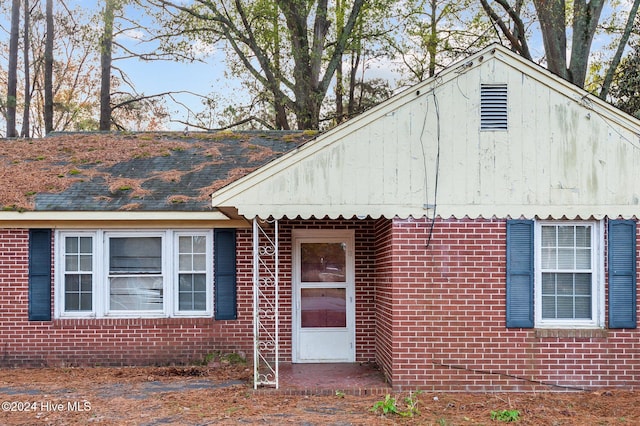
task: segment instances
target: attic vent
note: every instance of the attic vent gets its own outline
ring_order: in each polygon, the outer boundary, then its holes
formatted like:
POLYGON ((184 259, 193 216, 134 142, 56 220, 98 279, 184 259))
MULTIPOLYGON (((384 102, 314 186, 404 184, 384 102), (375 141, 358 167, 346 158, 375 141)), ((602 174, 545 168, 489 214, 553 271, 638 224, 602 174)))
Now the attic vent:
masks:
POLYGON ((481 130, 507 130, 507 84, 481 84, 481 130))

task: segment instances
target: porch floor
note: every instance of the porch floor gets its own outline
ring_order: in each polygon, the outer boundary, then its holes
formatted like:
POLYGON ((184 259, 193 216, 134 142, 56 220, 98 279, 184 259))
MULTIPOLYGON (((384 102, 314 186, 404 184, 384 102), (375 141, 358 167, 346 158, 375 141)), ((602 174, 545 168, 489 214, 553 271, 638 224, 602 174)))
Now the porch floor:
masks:
POLYGON ((383 374, 374 363, 338 363, 304 364, 280 363, 279 368, 279 389, 269 388, 258 388, 267 392, 275 392, 293 395, 332 395, 338 392, 353 395, 377 395, 390 393, 392 389, 386 381, 383 374))

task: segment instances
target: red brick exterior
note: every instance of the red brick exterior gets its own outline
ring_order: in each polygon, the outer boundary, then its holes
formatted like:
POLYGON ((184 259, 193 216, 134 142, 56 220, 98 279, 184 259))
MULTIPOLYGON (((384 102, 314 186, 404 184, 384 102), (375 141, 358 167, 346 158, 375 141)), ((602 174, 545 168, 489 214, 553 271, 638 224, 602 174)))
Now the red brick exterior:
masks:
POLYGON ((238 306, 238 319, 233 321, 216 321, 211 318, 113 319, 54 319, 50 321, 28 321, 28 230, 14 230, 2 229, 0 233, 0 333, 2 337, 0 351, 0 366, 56 366, 133 365, 183 363, 202 360, 207 354, 216 351, 243 351, 248 355, 252 354, 252 310, 250 295, 252 286, 251 263, 252 244, 250 231, 238 230, 238 294, 242 299, 238 306))
POLYGON ((379 349, 386 349, 377 356, 395 389, 422 389, 446 391, 510 391, 588 389, 606 387, 637 388, 640 381, 640 333, 636 330, 559 330, 507 329, 505 320, 506 252, 506 221, 494 219, 437 220, 432 230, 429 220, 393 220, 391 255, 377 257, 390 258, 392 273, 380 275, 385 282, 378 289, 378 301, 392 299, 392 368, 386 367, 389 363, 386 338, 380 337, 379 349))
MULTIPOLYGON (((280 361, 291 361, 291 271, 292 230, 297 229, 354 229, 356 245, 356 361, 376 362, 396 390, 422 389, 444 391, 513 391, 587 389, 610 387, 637 388, 640 381, 640 333, 636 330, 558 330, 508 329, 505 324, 506 250, 506 221, 501 219, 440 219, 434 225, 427 219, 381 220, 283 220, 279 222, 280 290, 280 361)), ((243 351, 250 359, 253 355, 252 296, 252 230, 242 229, 237 231, 238 320, 218 322, 211 318, 119 319, 56 319, 44 322, 28 322, 28 230, 0 230, 0 366, 73 365, 121 365, 183 363, 200 359, 213 351, 243 351)))

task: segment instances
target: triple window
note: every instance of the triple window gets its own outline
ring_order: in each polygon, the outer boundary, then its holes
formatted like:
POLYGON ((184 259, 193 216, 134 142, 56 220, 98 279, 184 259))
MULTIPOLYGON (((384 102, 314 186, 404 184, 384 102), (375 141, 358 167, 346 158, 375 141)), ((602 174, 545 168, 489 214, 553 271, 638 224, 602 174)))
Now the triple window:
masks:
POLYGON ((74 317, 187 316, 212 316, 213 284, 212 268, 213 258, 212 253, 213 239, 211 231, 184 231, 166 230, 144 232, 102 231, 81 232, 61 231, 57 234, 57 245, 56 314, 60 317, 74 317))

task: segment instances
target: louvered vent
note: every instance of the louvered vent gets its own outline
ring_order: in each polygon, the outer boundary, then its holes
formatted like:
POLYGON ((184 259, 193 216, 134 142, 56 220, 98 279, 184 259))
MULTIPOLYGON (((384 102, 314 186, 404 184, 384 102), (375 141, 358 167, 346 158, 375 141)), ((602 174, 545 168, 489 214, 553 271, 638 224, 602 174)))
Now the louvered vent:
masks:
POLYGON ((507 130, 507 116, 507 84, 481 84, 481 130, 507 130))

